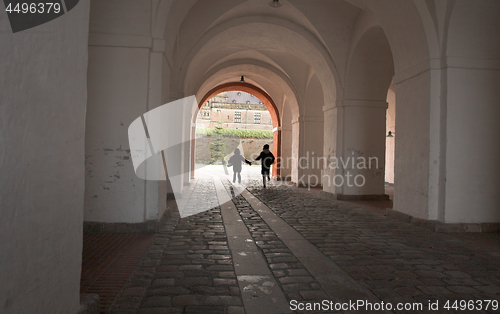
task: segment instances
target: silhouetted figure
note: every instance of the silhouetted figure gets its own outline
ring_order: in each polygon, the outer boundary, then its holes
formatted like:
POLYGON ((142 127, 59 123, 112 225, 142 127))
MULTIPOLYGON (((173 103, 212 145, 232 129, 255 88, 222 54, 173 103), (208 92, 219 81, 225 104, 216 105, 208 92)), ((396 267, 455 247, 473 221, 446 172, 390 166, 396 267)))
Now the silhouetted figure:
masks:
POLYGON ((256 159, 257 160, 262 160, 261 167, 261 172, 263 179, 263 187, 266 188, 266 176, 269 181, 270 181, 270 168, 273 163, 274 163, 275 159, 274 155, 270 152, 268 143, 263 146, 263 150, 260 154, 256 159))
POLYGON ((238 183, 241 183, 241 178, 242 162, 246 162, 247 164, 251 165, 251 162, 247 160, 241 155, 240 156, 240 151, 237 147, 234 152, 234 155, 229 158, 228 162, 228 166, 233 166, 233 182, 237 181, 236 180, 236 174, 238 177, 238 183))

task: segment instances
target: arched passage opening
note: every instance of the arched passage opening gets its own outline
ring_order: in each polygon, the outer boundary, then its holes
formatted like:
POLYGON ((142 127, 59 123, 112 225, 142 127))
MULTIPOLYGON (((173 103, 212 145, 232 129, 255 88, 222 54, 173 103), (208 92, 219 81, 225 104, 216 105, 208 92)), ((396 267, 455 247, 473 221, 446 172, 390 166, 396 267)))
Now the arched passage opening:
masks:
POLYGON ((386 117, 386 143, 385 166, 385 185, 386 183, 385 191, 388 196, 393 200, 394 194, 394 184, 395 160, 396 124, 396 88, 392 83, 388 90, 387 97, 387 101, 388 107, 386 117))
POLYGON ((273 165, 272 172, 273 177, 280 177, 280 166, 279 162, 281 159, 281 122, 278 109, 275 103, 268 93, 256 86, 245 82, 232 82, 230 83, 226 83, 215 87, 205 94, 205 95, 198 104, 197 110, 194 114, 192 119, 191 148, 191 178, 193 178, 195 174, 196 132, 196 121, 198 113, 204 104, 210 99, 216 95, 224 92, 236 90, 245 92, 255 96, 261 100, 268 110, 271 116, 273 128, 273 146, 274 150, 273 152, 276 158, 277 162, 273 165))

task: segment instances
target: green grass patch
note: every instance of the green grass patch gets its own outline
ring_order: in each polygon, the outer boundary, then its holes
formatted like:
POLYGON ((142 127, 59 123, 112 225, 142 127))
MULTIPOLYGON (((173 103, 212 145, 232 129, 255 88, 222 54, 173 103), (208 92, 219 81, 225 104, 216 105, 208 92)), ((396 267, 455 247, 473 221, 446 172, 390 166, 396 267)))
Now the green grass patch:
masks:
POLYGON ((273 132, 270 130, 264 130, 242 129, 230 129, 226 128, 222 129, 198 128, 196 128, 196 134, 201 135, 206 135, 211 136, 215 131, 226 137, 252 138, 267 139, 273 139, 273 132))

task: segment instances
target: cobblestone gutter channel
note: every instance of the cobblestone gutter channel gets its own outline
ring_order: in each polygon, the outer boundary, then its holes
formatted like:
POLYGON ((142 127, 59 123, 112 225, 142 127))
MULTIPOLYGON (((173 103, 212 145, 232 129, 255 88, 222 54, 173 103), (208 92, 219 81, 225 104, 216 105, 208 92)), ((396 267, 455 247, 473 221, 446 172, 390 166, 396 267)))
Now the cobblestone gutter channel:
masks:
POLYGON ((231 193, 232 200, 256 244, 264 255, 271 270, 274 276, 284 292, 288 301, 295 300, 299 301, 306 300, 319 300, 328 299, 327 295, 316 280, 293 254, 255 210, 251 206, 242 195, 235 196, 232 186, 225 180, 223 180, 224 187, 231 193))

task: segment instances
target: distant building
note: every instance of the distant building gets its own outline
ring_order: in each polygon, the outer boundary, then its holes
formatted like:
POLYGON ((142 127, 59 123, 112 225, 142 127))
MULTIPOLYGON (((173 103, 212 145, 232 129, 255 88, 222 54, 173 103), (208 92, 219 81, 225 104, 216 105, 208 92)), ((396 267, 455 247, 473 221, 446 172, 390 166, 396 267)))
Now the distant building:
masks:
POLYGON ((260 99, 251 94, 240 91, 231 91, 218 94, 204 104, 199 112, 197 120, 197 125, 207 128, 215 128, 220 122, 223 127, 238 129, 248 129, 271 130, 273 129, 271 116, 267 108, 260 99))

